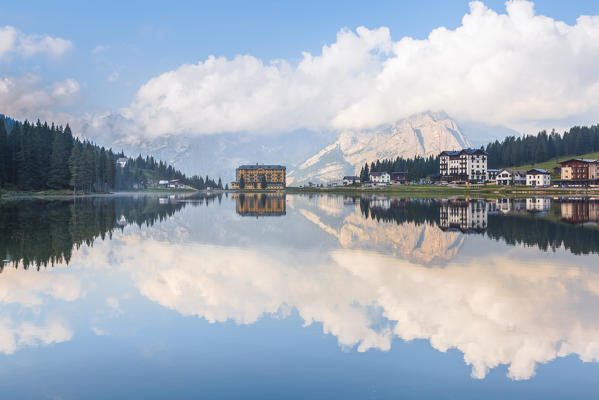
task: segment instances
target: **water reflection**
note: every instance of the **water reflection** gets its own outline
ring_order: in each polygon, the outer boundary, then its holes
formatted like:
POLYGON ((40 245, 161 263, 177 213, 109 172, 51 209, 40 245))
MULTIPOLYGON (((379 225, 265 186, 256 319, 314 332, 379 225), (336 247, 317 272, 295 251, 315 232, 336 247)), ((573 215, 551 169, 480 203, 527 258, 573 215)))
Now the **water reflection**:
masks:
POLYGON ((238 215, 245 216, 253 216, 257 217, 266 216, 282 216, 286 215, 286 197, 285 193, 270 194, 268 193, 240 193, 233 196, 236 200, 236 210, 238 215))
MULTIPOLYGON (((295 309, 306 325, 319 323, 324 333, 334 335, 341 347, 361 351, 390 349, 395 340, 427 339, 436 350, 459 349, 475 377, 483 379, 492 368, 507 364, 510 378, 527 379, 533 376, 537 365, 572 354, 585 361, 599 361, 599 271, 595 271, 596 256, 576 256, 598 252, 599 242, 596 220, 597 200, 543 198, 495 200, 447 199, 393 199, 375 196, 359 197, 319 196, 229 197, 211 194, 180 199, 160 197, 91 198, 75 202, 24 202, 2 205, 1 246, 7 257, 23 266, 57 263, 61 267, 41 271, 6 268, 0 276, 0 303, 19 306, 0 317, 0 352, 10 354, 22 347, 68 342, 74 334, 76 314, 52 315, 43 309, 55 309, 57 303, 76 303, 92 315, 100 306, 86 303, 93 293, 119 315, 119 320, 132 318, 117 300, 131 295, 185 316, 196 316, 213 323, 229 321, 249 325, 269 315, 284 319, 295 309), (286 218, 245 219, 238 216, 244 212, 267 215, 281 211, 286 218), (42 250, 36 249, 42 239, 52 243, 42 250), (55 226, 40 221, 51 216, 55 226), (127 287, 115 288, 117 280, 127 287)), ((94 317, 84 318, 96 334, 109 335, 118 329, 116 319, 94 317)), ((154 315, 143 308, 137 313, 151 320, 154 315)))
POLYGON ((155 223, 171 216, 186 204, 167 198, 152 196, 118 196, 116 197, 89 197, 72 200, 50 200, 38 199, 0 202, 0 273, 6 264, 28 268, 32 266, 40 267, 70 261, 73 247, 78 248, 83 244, 92 245, 96 238, 104 239, 112 236, 113 231, 121 229, 128 224, 151 226, 155 223))

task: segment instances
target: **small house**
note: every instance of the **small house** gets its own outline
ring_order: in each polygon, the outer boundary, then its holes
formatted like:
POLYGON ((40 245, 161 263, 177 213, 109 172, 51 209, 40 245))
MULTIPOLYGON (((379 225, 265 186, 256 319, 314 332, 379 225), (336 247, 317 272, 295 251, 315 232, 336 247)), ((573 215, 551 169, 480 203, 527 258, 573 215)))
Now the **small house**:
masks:
POLYGON ((356 176, 344 176, 343 179, 343 186, 350 185, 361 182, 360 181, 360 178, 356 176))
POLYGON ((391 175, 387 172, 370 172, 369 176, 370 182, 377 183, 390 184, 391 180, 391 175))
POLYGON ((544 169, 532 169, 526 172, 526 185, 533 187, 546 187, 550 186, 551 182, 551 173, 544 169))
POLYGON ((407 172, 392 172, 391 175, 391 180, 392 184, 401 184, 406 183, 408 174, 407 172))

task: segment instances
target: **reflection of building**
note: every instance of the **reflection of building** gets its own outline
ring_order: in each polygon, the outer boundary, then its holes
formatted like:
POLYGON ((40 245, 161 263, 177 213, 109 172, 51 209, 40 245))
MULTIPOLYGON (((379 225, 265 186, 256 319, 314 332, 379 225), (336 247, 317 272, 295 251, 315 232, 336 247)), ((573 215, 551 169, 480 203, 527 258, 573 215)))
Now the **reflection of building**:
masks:
POLYGON ((550 198, 544 197, 534 197, 530 198, 526 198, 526 210, 530 212, 545 212, 549 210, 551 206, 551 202, 550 198))
POLYGON ((440 209, 440 221, 439 225, 442 230, 447 231, 460 231, 466 233, 476 232, 480 233, 487 229, 488 214, 487 203, 485 200, 467 200, 461 199, 459 200, 447 200, 442 203, 440 209))
POLYGON ((369 205, 371 209, 387 210, 390 209, 391 205, 391 198, 387 197, 375 196, 371 196, 369 199, 369 205))
POLYGON ((254 190, 283 190, 286 186, 286 167, 279 165, 242 165, 236 169, 236 177, 237 181, 231 183, 231 189, 254 190))
POLYGON ((599 222, 599 200, 581 198, 581 199, 561 201, 561 215, 563 221, 576 224, 576 223, 599 222))
POLYGON ((487 152, 481 149, 464 149, 459 151, 444 151, 440 153, 440 175, 442 180, 449 181, 469 181, 484 182, 487 177, 487 152))
POLYGON ((286 198, 285 194, 269 194, 263 193, 247 194, 241 193, 236 196, 236 210, 239 215, 244 216, 281 216, 286 215, 286 198))

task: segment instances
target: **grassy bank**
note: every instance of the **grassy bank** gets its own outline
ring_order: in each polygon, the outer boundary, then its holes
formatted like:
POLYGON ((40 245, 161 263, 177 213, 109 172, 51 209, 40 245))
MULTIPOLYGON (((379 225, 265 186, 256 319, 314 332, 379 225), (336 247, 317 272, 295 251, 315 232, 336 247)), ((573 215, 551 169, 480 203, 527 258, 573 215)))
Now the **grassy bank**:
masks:
POLYGON ((506 169, 510 169, 529 170, 535 168, 539 168, 549 170, 552 174, 552 179, 559 179, 559 174, 553 173, 553 168, 559 166, 559 162, 560 162, 575 158, 594 159, 599 159, 599 152, 594 152, 576 156, 566 156, 552 159, 548 161, 543 162, 534 164, 526 164, 517 166, 507 167, 503 167, 506 169))
POLYGON ((433 185, 398 185, 378 188, 364 188, 355 186, 343 187, 319 188, 309 188, 287 187, 287 193, 309 193, 358 195, 369 194, 376 194, 393 196, 398 197, 450 197, 455 196, 486 197, 490 198, 507 197, 554 196, 561 196, 568 195, 572 196, 589 195, 594 195, 599 196, 599 189, 574 189, 552 188, 533 188, 521 186, 509 187, 493 185, 476 187, 433 185))

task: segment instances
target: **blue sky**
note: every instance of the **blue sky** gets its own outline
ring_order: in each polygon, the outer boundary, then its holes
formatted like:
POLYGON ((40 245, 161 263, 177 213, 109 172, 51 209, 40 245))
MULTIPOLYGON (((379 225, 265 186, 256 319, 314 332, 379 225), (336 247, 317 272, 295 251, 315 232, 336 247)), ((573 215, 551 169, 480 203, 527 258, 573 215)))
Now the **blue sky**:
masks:
MULTIPOLYGON (((69 78, 79 83, 80 91, 77 101, 59 109, 74 115, 118 110, 131 104, 138 89, 152 78, 186 64, 198 63, 213 55, 231 58, 238 54, 248 54, 266 63, 274 59, 283 59, 295 67, 302 59, 302 50, 318 56, 323 45, 335 43, 337 33, 344 28, 354 30, 361 25, 369 28, 388 27, 392 41, 397 41, 406 36, 424 40, 433 29, 443 26, 451 30, 461 26, 463 16, 469 12, 469 1, 391 1, 369 2, 346 1, 258 2, 232 1, 206 2, 184 1, 171 2, 121 1, 86 2, 73 1, 53 2, 22 1, 3 4, 0 27, 9 25, 26 34, 36 34, 62 38, 72 42, 73 48, 59 57, 12 57, 0 60, 0 75, 13 77, 35 73, 46 84, 69 78)), ((573 25, 579 15, 599 15, 599 3, 595 1, 537 1, 534 6, 536 13, 573 25)), ((504 1, 488 0, 483 3, 499 13, 506 13, 504 1)))

